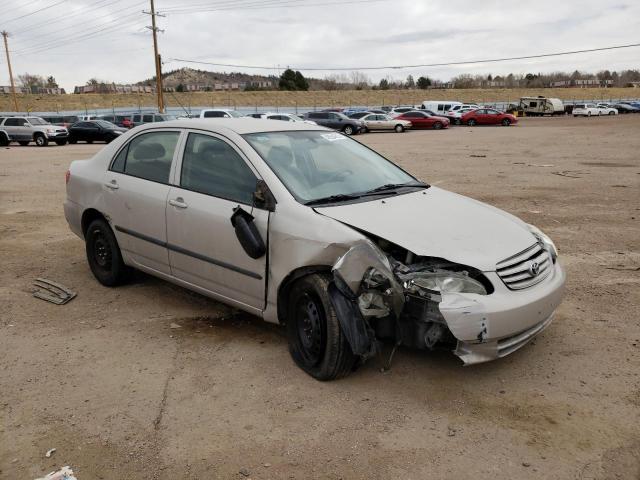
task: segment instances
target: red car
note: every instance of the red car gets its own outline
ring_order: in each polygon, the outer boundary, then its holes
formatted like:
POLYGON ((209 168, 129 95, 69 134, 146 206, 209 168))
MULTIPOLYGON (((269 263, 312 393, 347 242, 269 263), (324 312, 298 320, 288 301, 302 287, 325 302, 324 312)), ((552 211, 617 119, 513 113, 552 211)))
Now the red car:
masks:
POLYGON ((499 125, 508 126, 512 124, 517 124, 518 120, 515 116, 507 113, 501 112, 497 110, 488 108, 481 108, 469 112, 461 116, 461 124, 465 124, 470 126, 479 125, 499 125))
POLYGON ((394 118, 397 119, 409 121, 412 123, 412 129, 433 129, 440 130, 438 129, 448 128, 450 124, 449 120, 443 117, 436 116, 432 116, 424 112, 418 111, 410 111, 394 118))

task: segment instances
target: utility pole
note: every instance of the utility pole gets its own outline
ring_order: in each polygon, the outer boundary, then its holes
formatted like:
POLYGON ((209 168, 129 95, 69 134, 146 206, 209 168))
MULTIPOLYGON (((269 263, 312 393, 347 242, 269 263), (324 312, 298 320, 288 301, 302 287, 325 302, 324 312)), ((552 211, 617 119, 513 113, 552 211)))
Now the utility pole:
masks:
POLYGON ((156 25, 156 16, 165 16, 156 13, 155 11, 154 0, 150 0, 150 12, 144 12, 142 13, 150 14, 152 23, 151 27, 147 27, 152 31, 154 48, 154 56, 156 72, 156 83, 157 95, 158 111, 163 114, 165 110, 164 105, 164 101, 162 88, 161 67, 161 58, 158 52, 157 33, 159 30, 156 25))
POLYGON ((2 31, 1 33, 3 37, 8 67, 13 99, 15 112, 18 112, 18 105, 15 87, 10 60, 10 58, 7 39, 9 35, 7 31, 2 31))

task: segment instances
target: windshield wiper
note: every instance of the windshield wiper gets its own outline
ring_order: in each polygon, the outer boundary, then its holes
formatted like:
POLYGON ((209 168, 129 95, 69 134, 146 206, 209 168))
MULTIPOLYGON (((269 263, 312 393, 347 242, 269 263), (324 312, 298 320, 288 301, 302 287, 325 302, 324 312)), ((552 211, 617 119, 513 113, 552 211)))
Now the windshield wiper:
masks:
POLYGON ((406 187, 413 187, 428 188, 428 185, 423 183, 407 183, 397 184, 389 183, 364 192, 364 194, 373 194, 381 192, 385 192, 395 190, 399 188, 406 187))
POLYGON ((362 195, 340 194, 336 194, 316 199, 305 202, 304 205, 311 206, 309 205, 314 205, 332 203, 342 201, 358 199, 362 195))

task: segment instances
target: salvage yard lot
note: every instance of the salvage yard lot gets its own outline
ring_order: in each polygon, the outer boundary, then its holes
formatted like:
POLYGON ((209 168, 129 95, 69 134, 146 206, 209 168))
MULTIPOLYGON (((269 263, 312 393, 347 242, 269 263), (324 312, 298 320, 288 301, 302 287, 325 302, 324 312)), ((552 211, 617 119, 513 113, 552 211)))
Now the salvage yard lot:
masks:
POLYGON ((638 479, 640 469, 640 116, 613 118, 555 118, 523 119, 518 127, 452 128, 446 131, 371 134, 354 137, 380 151, 427 182, 497 206, 541 228, 554 239, 568 274, 567 294, 554 323, 531 344, 503 360, 466 368, 449 352, 426 353, 400 349, 389 372, 380 373, 390 349, 343 380, 319 384, 295 366, 289 356, 284 330, 162 281, 140 274, 127 286, 110 290, 97 284, 85 261, 83 243, 68 230, 62 211, 65 172, 70 161, 91 156, 101 145, 11 147, 0 151, 0 370, 0 479, 33 479, 66 464, 71 466, 79 479, 307 478, 380 479, 467 478, 471 472, 478 478, 638 479), (56 306, 31 297, 31 284, 36 277, 45 277, 71 287, 79 296, 65 306, 56 306), (51 459, 43 454, 56 447, 51 459))

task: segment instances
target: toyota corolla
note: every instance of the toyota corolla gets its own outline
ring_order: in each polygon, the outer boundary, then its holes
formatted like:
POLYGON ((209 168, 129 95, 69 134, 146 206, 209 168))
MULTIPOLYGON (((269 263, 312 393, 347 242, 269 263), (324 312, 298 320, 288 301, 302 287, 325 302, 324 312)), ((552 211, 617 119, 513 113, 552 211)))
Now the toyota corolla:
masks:
POLYGON ((138 269, 286 327, 293 360, 314 378, 328 380, 344 376, 379 351, 382 342, 422 349, 449 348, 467 365, 500 358, 520 348, 550 324, 563 295, 565 275, 553 242, 540 230, 503 211, 425 183, 366 146, 342 134, 315 125, 243 118, 178 121, 149 124, 126 132, 88 160, 73 161, 67 174, 67 197, 63 208, 71 230, 84 240, 89 267, 99 282, 110 287, 125 283, 132 269, 138 269))

